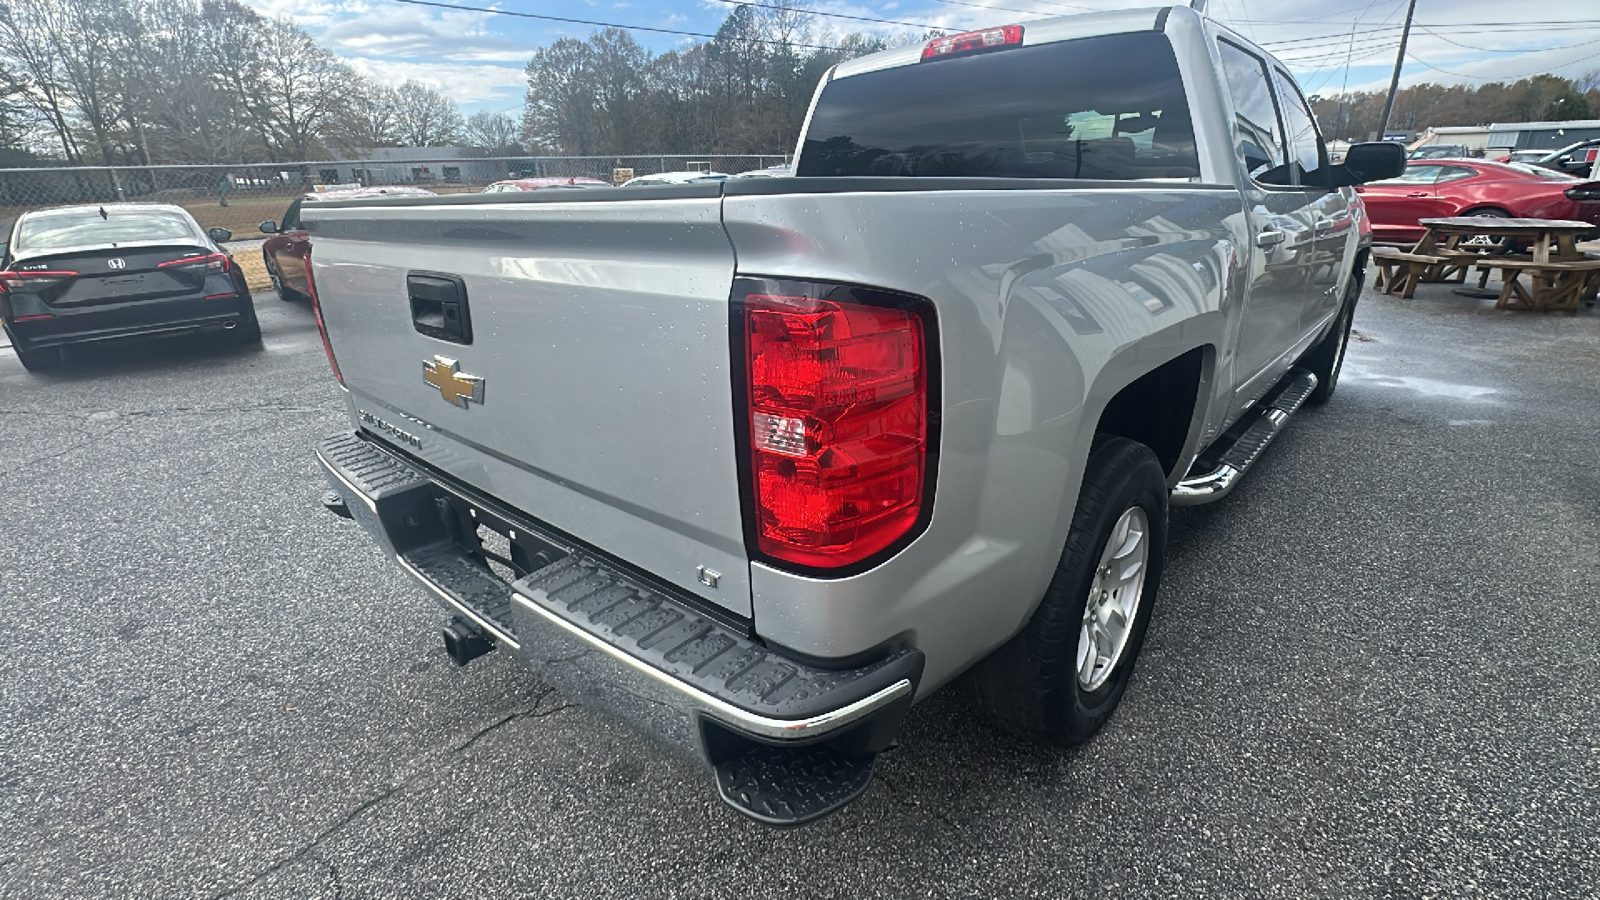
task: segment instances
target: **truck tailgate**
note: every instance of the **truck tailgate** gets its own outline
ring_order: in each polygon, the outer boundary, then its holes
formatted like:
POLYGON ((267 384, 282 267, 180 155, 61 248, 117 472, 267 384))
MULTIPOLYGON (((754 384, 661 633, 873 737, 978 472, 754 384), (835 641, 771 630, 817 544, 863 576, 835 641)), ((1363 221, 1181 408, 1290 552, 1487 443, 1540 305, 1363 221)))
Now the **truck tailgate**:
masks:
POLYGON ((427 463, 578 538, 744 617, 751 613, 734 446, 728 304, 735 261, 713 190, 676 192, 674 197, 478 204, 428 203, 307 206, 303 214, 313 241, 313 273, 327 332, 355 414, 368 429, 427 463), (424 335, 415 328, 407 285, 408 273, 444 274, 461 278, 471 322, 471 342, 465 345, 424 335), (460 373, 482 378, 482 402, 451 403, 438 386, 424 381, 424 363, 456 359, 460 373))

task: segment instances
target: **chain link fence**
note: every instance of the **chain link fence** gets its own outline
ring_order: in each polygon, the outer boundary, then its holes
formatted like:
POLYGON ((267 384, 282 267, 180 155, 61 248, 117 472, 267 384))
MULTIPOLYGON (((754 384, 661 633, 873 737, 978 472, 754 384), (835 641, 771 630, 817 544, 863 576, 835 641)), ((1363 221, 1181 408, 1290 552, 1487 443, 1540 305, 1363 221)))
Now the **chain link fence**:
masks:
POLYGON ((561 157, 406 157, 392 150, 379 152, 369 159, 223 165, 172 165, 113 167, 0 168, 0 221, 8 225, 11 218, 30 209, 68 204, 131 201, 174 203, 188 209, 204 228, 223 227, 240 239, 260 238, 259 222, 280 219, 291 200, 318 187, 401 185, 419 186, 441 193, 476 193, 497 180, 531 177, 586 177, 609 181, 665 172, 694 171, 734 174, 788 162, 786 154, 746 155, 709 154, 561 157))

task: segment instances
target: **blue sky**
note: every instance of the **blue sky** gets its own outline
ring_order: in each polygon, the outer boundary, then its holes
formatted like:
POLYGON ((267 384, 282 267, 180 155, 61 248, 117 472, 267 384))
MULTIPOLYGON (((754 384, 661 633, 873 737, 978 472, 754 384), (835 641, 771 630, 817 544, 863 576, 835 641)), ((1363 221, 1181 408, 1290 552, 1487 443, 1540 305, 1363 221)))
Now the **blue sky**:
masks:
MULTIPOLYGON (((449 94, 469 113, 480 110, 520 112, 525 84, 522 69, 534 49, 565 36, 586 37, 592 27, 404 5, 384 0, 245 0, 265 15, 292 17, 360 71, 383 80, 419 79, 449 94)), ((1538 3, 1508 3, 1503 0, 1419 0, 1402 83, 1479 83, 1550 71, 1569 76, 1600 69, 1600 17, 1595 0, 1542 0, 1538 3)), ((1308 94, 1387 85, 1406 0, 1210 0, 1210 14, 1279 54, 1293 68, 1308 94)), ((1109 0, 1077 3, 1055 0, 811 0, 813 12, 897 20, 958 30, 1084 11, 1152 6, 1148 0, 1109 0)), ((516 11, 697 32, 714 32, 733 6, 721 0, 445 0, 516 11)), ((850 31, 876 31, 892 39, 916 36, 917 29, 816 16, 811 17, 810 43, 822 43, 850 31)), ((664 51, 696 39, 638 31, 634 37, 651 50, 664 51)))

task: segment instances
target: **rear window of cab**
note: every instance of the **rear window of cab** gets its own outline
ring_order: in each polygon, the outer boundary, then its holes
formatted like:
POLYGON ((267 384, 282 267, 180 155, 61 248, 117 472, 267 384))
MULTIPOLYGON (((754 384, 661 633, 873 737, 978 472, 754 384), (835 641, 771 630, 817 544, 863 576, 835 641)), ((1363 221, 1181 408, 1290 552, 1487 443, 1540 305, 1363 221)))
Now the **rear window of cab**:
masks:
POLYGON ((1150 178, 1185 179, 1200 175, 1188 103, 1171 43, 1162 33, 1140 32, 1003 48, 929 60, 829 81, 816 102, 796 170, 797 176, 1005 177, 1133 180, 1150 178))

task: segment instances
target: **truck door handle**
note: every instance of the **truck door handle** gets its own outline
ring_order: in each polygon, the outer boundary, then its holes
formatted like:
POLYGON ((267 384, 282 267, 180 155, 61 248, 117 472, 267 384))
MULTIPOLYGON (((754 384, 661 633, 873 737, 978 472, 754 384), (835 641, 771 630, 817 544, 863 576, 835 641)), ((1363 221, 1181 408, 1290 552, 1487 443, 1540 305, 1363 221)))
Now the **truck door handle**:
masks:
POLYGON ((1286 233, 1280 230, 1271 229, 1267 229, 1258 233, 1256 240, 1256 245, 1261 248, 1271 248, 1284 243, 1287 237, 1286 233))

